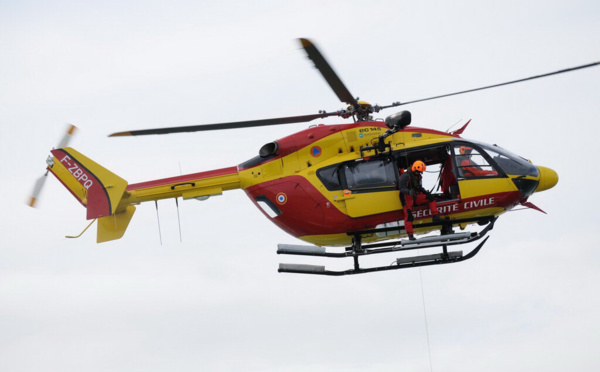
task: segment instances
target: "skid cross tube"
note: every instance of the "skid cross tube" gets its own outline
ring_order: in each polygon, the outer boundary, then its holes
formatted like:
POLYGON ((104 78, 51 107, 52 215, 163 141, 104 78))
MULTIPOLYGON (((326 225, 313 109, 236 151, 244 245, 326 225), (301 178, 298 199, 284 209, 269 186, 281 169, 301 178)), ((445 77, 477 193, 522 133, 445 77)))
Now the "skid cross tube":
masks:
POLYGON ((489 237, 486 237, 480 244, 467 255, 462 256, 462 252, 450 252, 445 258, 443 254, 427 256, 421 256, 426 260, 418 261, 419 257, 412 257, 413 260, 407 260, 401 263, 397 260, 395 265, 384 266, 365 268, 361 268, 342 271, 333 271, 325 270, 324 266, 302 265, 284 264, 280 264, 278 272, 322 275, 333 276, 340 276, 385 271, 434 265, 454 263, 464 261, 473 257, 478 253, 489 237), (459 253, 460 255, 454 255, 451 253, 459 253))
MULTIPOLYGON (((497 218, 493 217, 473 217, 475 218, 456 219, 452 220, 448 219, 444 219, 443 221, 438 223, 434 223, 414 224, 414 228, 454 225, 464 223, 473 223, 471 222, 485 223, 494 221, 497 218)), ((396 226, 394 227, 379 228, 373 229, 363 230, 348 232, 347 235, 353 236, 358 235, 362 235, 378 233, 394 231, 398 231, 400 232, 405 231, 405 226, 396 226)))
POLYGON ((277 252, 278 254, 340 258, 393 252, 398 251, 405 251, 418 249, 439 247, 444 245, 449 246, 470 243, 480 239, 486 235, 493 227, 495 221, 491 221, 483 230, 478 233, 471 233, 469 237, 458 240, 452 240, 453 236, 462 234, 460 233, 440 236, 437 242, 424 242, 420 239, 413 241, 409 241, 398 239, 385 242, 361 245, 359 249, 354 246, 346 247, 344 252, 327 252, 326 248, 313 246, 297 246, 280 244, 277 252))
POLYGON ((483 230, 477 233, 462 233, 443 235, 436 237, 429 237, 414 241, 410 241, 397 239, 387 242, 364 245, 361 244, 361 235, 354 235, 352 247, 346 247, 345 252, 328 252, 322 247, 280 245, 277 254, 283 254, 340 258, 347 257, 352 257, 354 262, 354 269, 339 271, 327 271, 324 266, 289 264, 280 264, 278 272, 339 276, 400 269, 407 268, 460 262, 474 257, 483 246, 489 237, 485 236, 493 228, 496 218, 488 219, 489 223, 483 230), (359 257, 365 255, 413 250, 438 247, 443 249, 441 253, 429 255, 398 258, 392 265, 366 268, 361 268, 359 264, 359 257), (464 256, 461 251, 448 251, 448 246, 461 245, 485 238, 476 248, 464 256))

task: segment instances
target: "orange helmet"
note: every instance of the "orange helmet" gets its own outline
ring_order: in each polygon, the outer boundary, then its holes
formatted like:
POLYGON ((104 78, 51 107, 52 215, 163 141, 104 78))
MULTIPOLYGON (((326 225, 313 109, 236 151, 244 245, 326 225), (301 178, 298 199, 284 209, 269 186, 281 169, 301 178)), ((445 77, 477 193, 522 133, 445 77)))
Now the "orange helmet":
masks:
POLYGON ((425 163, 419 160, 418 160, 414 162, 411 168, 412 171, 415 172, 423 172, 426 170, 426 166, 425 163))
POLYGON ((470 155, 473 149, 473 148, 466 146, 461 146, 459 149, 460 154, 463 155, 470 155))

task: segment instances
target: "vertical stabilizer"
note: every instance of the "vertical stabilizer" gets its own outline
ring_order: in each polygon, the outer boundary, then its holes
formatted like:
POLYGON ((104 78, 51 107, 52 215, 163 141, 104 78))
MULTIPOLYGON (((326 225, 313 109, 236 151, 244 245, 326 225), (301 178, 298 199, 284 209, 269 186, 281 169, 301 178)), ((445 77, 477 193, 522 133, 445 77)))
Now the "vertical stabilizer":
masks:
POLYGON ((53 157, 49 164, 49 169, 65 186, 87 209, 87 220, 114 215, 118 205, 124 193, 127 186, 126 181, 75 150, 67 147, 68 148, 56 149, 51 151, 53 157))

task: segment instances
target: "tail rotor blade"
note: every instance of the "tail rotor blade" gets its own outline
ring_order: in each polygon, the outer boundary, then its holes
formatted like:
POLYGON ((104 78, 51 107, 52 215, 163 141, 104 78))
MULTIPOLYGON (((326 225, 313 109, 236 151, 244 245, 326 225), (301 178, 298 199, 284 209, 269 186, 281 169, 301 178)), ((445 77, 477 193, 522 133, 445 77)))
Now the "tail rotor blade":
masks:
POLYGON ((31 195, 27 203, 30 207, 34 208, 36 207, 36 203, 39 198, 39 196, 47 178, 47 172, 46 174, 42 176, 37 179, 35 184, 31 195))
POLYGON ((61 139, 59 143, 57 148, 63 148, 67 146, 71 139, 77 128, 74 124, 69 124, 65 133, 61 139))
MULTIPOLYGON (((49 171, 45 171, 47 172, 42 176, 36 180, 33 190, 26 204, 31 207, 35 208, 46 180, 49 171)), ((74 124, 68 124, 65 133, 59 142, 57 148, 63 148, 67 146, 71 139, 77 128, 74 124)))

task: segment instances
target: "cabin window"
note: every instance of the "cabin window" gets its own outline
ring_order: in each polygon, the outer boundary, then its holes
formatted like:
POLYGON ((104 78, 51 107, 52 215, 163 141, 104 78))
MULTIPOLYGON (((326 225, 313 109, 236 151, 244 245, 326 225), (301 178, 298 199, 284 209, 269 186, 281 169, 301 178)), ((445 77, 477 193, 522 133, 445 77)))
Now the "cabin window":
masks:
POLYGON ((364 161, 346 164, 343 166, 343 170, 347 185, 348 190, 358 191, 362 190, 369 191, 378 191, 376 189, 383 189, 396 188, 397 184, 397 170, 391 159, 376 159, 378 160, 364 161))
POLYGON ((463 178, 486 177, 498 176, 498 172, 478 150, 468 145, 455 146, 456 161, 459 177, 463 178))

